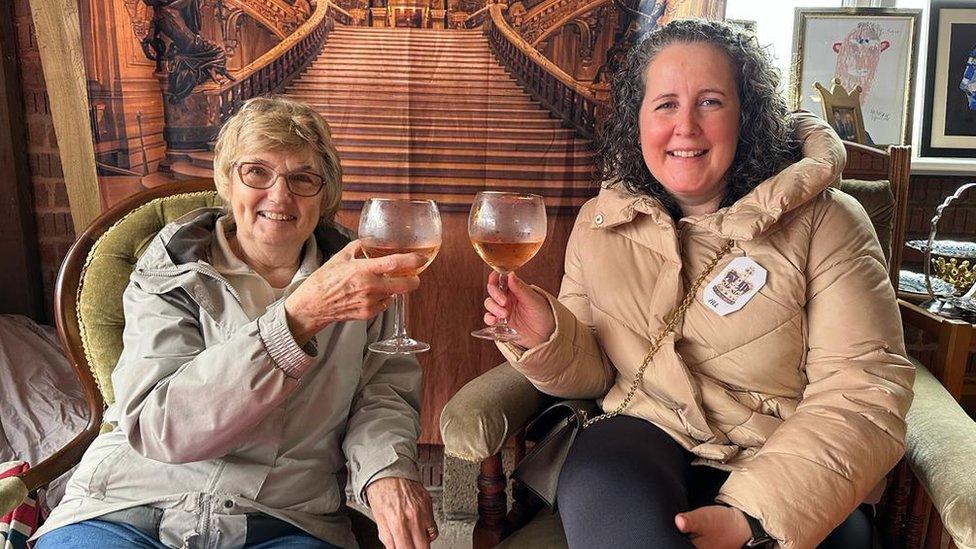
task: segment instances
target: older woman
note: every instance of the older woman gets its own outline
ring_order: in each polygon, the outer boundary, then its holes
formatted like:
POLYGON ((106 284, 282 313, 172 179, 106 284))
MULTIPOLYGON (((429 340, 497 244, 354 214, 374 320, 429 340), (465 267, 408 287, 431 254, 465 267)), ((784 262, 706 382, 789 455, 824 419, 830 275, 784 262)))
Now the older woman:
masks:
POLYGON ((70 480, 65 496, 39 533, 38 547, 355 547, 345 506, 347 464, 355 497, 372 508, 383 541, 390 547, 426 547, 437 534, 428 495, 420 482, 416 462, 421 372, 410 355, 376 355, 365 350, 393 321, 384 311, 392 294, 413 291, 419 284, 417 277, 384 277, 385 273, 408 270, 425 262, 413 253, 365 260, 349 232, 332 222, 341 200, 340 163, 325 120, 305 105, 283 98, 260 98, 249 101, 223 126, 216 145, 214 182, 229 208, 197 210, 164 227, 139 259, 124 295, 124 349, 112 377, 116 401, 104 415, 114 428, 95 439, 70 480))
POLYGON ((914 371, 905 356, 898 312, 883 255, 866 214, 855 200, 834 189, 845 163, 844 147, 830 127, 809 115, 790 116, 777 91, 778 78, 756 40, 723 23, 678 20, 657 31, 631 52, 613 87, 613 113, 605 128, 601 164, 607 185, 580 212, 567 246, 564 277, 558 300, 513 277, 508 295, 499 291, 495 275, 489 279, 486 323, 505 317, 522 336, 514 345, 499 345, 511 364, 543 392, 568 398, 599 398, 607 416, 587 427, 576 440, 559 477, 557 500, 570 547, 685 547, 732 548, 778 544, 784 547, 870 547, 870 525, 859 507, 901 455, 914 371))

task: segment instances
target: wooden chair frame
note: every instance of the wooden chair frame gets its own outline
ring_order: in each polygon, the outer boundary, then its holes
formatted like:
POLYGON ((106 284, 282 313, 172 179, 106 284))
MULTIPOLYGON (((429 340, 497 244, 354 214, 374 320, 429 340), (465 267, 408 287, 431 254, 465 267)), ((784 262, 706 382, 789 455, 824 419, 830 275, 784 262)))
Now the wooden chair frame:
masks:
POLYGON ((80 333, 77 302, 86 263, 92 247, 104 233, 133 209, 153 199, 177 194, 214 190, 213 181, 209 179, 193 179, 158 187, 131 197, 122 201, 96 218, 76 240, 69 250, 61 266, 55 288, 54 314, 57 333, 63 349, 83 389, 89 418, 84 430, 68 442, 62 449, 19 476, 29 491, 45 486, 77 464, 88 447, 100 431, 105 403, 85 353, 80 333))

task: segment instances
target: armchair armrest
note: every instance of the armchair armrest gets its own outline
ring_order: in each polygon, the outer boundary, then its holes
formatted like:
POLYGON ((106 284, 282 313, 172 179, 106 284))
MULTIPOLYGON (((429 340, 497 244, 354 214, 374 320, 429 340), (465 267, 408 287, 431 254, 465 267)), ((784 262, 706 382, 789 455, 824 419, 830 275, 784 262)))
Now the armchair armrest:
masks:
POLYGON ((17 476, 11 476, 0 479, 0 516, 5 515, 23 502, 28 494, 28 489, 24 482, 17 476))
POLYGON ((974 331, 973 326, 966 322, 937 315, 900 298, 898 302, 903 322, 920 329, 934 336, 937 341, 937 351, 932 372, 936 377, 957 401, 961 396, 967 362, 974 331))
POLYGON ((470 381, 455 394, 444 407, 440 419, 440 428, 446 454, 468 461, 479 462, 499 452, 508 438, 518 432, 541 408, 546 402, 547 397, 538 391, 527 379, 508 364, 504 363, 470 381))
POLYGON ((946 529, 958 547, 972 549, 976 548, 976 432, 976 423, 963 411, 955 400, 936 378, 924 367, 916 363, 915 397, 907 416, 906 457, 915 474, 929 496, 946 529))

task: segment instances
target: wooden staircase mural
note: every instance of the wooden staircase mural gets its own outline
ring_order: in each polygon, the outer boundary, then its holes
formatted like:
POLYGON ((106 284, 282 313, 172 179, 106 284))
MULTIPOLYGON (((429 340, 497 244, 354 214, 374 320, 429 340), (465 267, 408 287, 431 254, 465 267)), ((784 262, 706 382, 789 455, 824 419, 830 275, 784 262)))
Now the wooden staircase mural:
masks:
MULTIPOLYGON (((596 191, 593 182, 593 144, 566 126, 530 96, 495 58, 481 29, 449 30, 336 26, 319 56, 286 88, 285 94, 310 104, 328 119, 339 150, 344 173, 344 203, 352 209, 368 196, 422 195, 446 204, 470 204, 470 196, 482 189, 542 192, 552 205, 578 204, 596 191)), ((212 151, 170 153, 161 177, 198 177, 212 175, 212 151)))

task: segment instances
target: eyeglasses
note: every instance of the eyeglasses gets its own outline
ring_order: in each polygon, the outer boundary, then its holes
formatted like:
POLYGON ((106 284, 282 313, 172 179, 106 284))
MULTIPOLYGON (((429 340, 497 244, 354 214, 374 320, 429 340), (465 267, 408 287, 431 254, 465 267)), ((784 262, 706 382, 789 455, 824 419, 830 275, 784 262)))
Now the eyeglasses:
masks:
POLYGON ((241 180, 246 186, 257 189, 267 189, 272 187, 279 177, 284 177, 287 188, 291 193, 298 196, 309 197, 317 195, 321 190, 324 184, 324 178, 316 173, 303 171, 282 174, 270 167, 260 163, 250 162, 244 162, 237 165, 237 172, 241 180))

